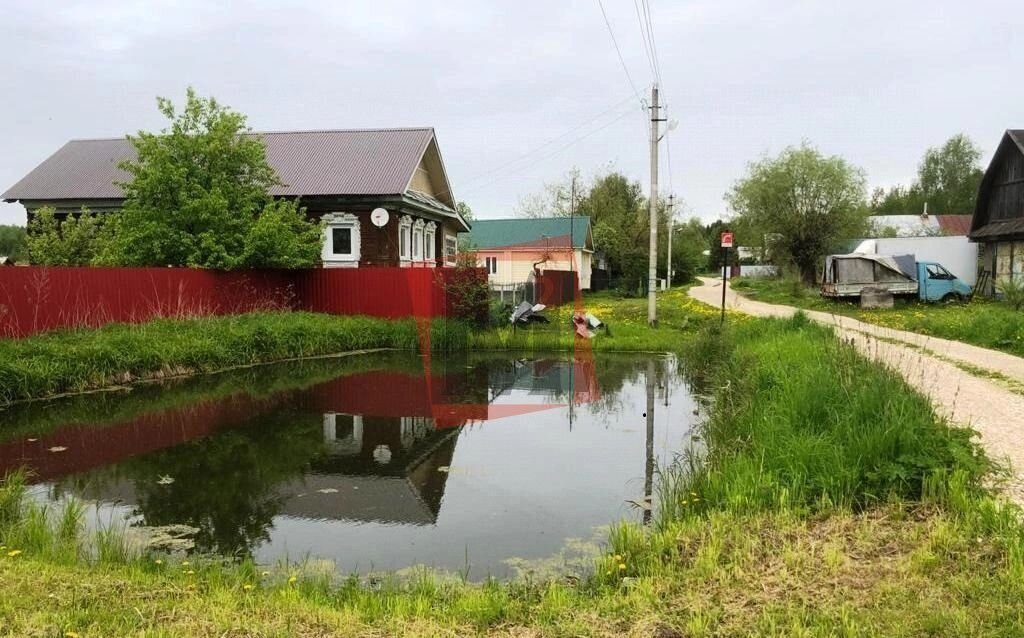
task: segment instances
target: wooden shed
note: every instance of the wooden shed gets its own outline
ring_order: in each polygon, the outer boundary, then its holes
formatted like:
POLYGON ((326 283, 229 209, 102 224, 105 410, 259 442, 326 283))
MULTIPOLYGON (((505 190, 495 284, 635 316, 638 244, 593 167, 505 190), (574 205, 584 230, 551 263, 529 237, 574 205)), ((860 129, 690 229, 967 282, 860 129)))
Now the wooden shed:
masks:
POLYGON ((969 238, 980 244, 979 259, 979 293, 992 294, 999 282, 1012 279, 1024 283, 1024 129, 1006 131, 985 173, 980 186, 975 211, 972 219, 969 238))

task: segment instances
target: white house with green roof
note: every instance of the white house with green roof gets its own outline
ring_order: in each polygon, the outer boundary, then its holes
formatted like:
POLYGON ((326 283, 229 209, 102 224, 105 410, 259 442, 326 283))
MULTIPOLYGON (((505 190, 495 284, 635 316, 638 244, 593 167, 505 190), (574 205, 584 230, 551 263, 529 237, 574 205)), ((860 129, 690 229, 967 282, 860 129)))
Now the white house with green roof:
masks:
POLYGON ((557 270, 577 272, 581 289, 590 290, 594 250, 591 220, 586 216, 568 217, 483 219, 475 220, 468 235, 468 245, 477 255, 479 265, 487 269, 491 286, 502 287, 526 283, 533 271, 557 270))

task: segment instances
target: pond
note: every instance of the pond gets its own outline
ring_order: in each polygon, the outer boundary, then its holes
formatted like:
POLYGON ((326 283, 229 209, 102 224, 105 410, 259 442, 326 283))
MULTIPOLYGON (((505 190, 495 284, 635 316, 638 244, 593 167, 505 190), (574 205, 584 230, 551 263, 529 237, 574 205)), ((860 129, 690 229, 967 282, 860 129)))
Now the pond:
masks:
POLYGON ((398 570, 420 564, 464 574, 469 578, 508 577, 522 561, 562 556, 570 539, 591 539, 599 528, 624 517, 643 521, 651 516, 645 504, 657 479, 655 469, 686 447, 698 410, 672 358, 644 355, 551 356, 491 354, 423 358, 409 354, 379 354, 286 363, 44 403, 21 404, 0 412, 0 473, 27 466, 36 497, 57 503, 73 498, 87 502, 90 525, 117 523, 135 527, 191 525, 194 551, 252 558, 266 565, 281 560, 328 559, 344 573, 398 570))

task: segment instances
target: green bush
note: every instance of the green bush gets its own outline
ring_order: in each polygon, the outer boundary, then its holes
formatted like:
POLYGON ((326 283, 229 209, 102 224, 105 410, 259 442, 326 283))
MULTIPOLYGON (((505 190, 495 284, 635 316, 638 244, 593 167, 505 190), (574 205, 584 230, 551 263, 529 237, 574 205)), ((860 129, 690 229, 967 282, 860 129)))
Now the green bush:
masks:
POLYGON ((1019 311, 1024 309, 1024 282, 1014 278, 1010 278, 1000 282, 997 286, 997 290, 1001 293, 1003 301, 1013 309, 1019 311))

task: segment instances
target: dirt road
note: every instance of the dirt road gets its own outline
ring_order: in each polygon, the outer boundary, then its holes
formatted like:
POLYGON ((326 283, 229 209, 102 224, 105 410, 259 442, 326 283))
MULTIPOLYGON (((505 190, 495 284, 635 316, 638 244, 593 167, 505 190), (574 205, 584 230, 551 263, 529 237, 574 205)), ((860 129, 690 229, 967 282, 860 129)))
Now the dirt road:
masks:
MULTIPOLYGON (((955 422, 970 426, 981 434, 980 441, 991 457, 1009 464, 1013 477, 1006 489, 1009 497, 1024 506, 1024 359, 1007 354, 961 343, 872 325, 848 317, 813 311, 803 311, 814 321, 834 327, 839 336, 854 343, 862 353, 895 369, 912 385, 930 398, 938 411, 955 422)), ((726 299, 728 309, 752 315, 785 317, 797 312, 795 308, 754 301, 743 297, 728 288, 726 299)), ((701 285, 691 288, 690 297, 716 307, 721 305, 721 280, 701 279, 701 285)))

